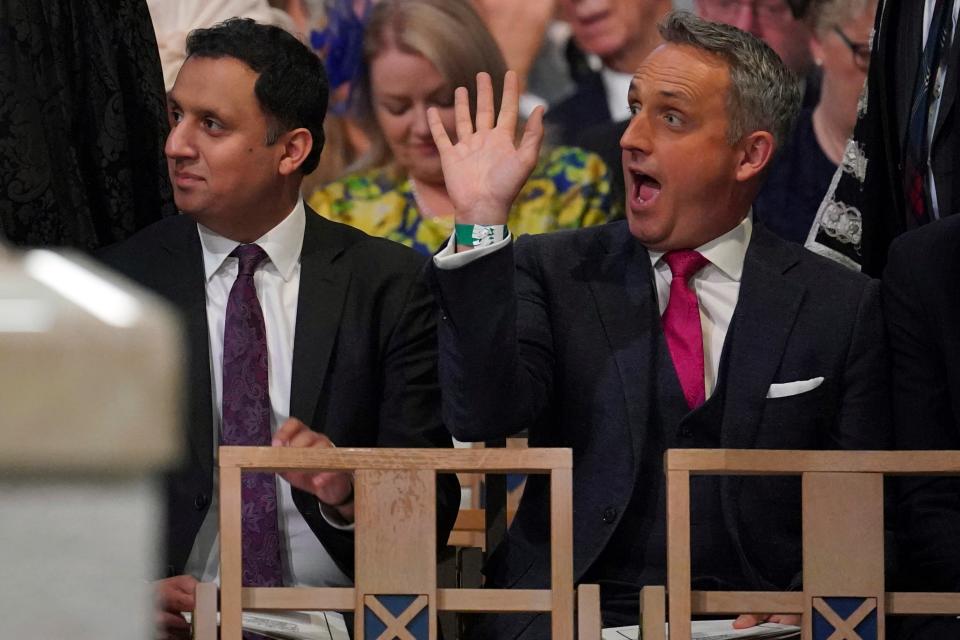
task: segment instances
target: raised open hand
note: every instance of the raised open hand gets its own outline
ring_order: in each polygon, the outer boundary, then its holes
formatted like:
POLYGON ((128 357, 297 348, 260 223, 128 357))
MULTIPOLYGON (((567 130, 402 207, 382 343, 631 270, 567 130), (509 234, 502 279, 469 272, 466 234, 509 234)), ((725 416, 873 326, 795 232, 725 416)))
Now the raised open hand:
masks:
POLYGON ((491 77, 483 71, 477 75, 477 107, 475 128, 470 112, 467 88, 459 87, 455 93, 455 119, 458 142, 452 145, 436 109, 430 108, 427 115, 431 131, 440 155, 446 190, 456 210, 456 223, 492 225, 506 224, 509 208, 536 164, 543 135, 542 108, 537 108, 527 122, 519 144, 515 143, 519 100, 518 78, 512 70, 505 75, 502 101, 499 116, 495 117, 491 77))

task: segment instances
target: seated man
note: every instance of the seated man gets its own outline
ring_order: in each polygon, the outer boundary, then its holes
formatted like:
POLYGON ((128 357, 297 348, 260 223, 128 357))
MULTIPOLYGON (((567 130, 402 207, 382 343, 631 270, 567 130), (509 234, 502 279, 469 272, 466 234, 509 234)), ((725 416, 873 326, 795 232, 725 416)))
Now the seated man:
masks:
MULTIPOLYGON (((629 95, 633 117, 621 141, 628 198, 627 220, 595 228, 522 238, 513 244, 504 226, 510 202, 536 160, 543 125, 535 113, 515 147, 516 79, 510 77, 495 125, 489 77, 481 85, 474 130, 463 89, 456 93, 457 144, 451 144, 435 111, 429 117, 458 219, 455 239, 433 259, 440 309, 440 364, 445 424, 462 440, 485 440, 529 428, 531 445, 573 448, 574 574, 576 582, 599 582, 605 625, 637 624, 638 592, 644 584, 665 584, 665 498, 662 459, 665 448, 696 447, 806 449, 885 448, 888 437, 886 362, 878 283, 780 240, 751 219, 750 207, 775 150, 788 133, 800 102, 800 84, 768 46, 742 31, 677 11, 660 25, 665 43, 650 54, 635 73, 629 95)), ((799 589, 801 561, 799 480, 786 478, 700 477, 692 485, 692 569, 696 588, 799 589)), ((485 568, 491 586, 537 588, 548 581, 548 484, 531 476, 509 535, 485 568)), ((481 637, 549 637, 546 615, 489 618, 481 637)), ((759 616, 743 616, 741 627, 757 621, 759 616)))
MULTIPOLYGON (((952 216, 897 238, 891 246, 883 280, 883 307, 890 341, 895 444, 899 450, 960 450, 960 296, 956 293, 960 271, 960 217, 952 216)), ((900 478, 898 521, 899 579, 896 588, 907 591, 960 591, 960 478, 900 478)), ((927 619, 911 617, 902 621, 902 639, 951 640, 960 637, 960 621, 954 616, 927 619)))
MULTIPOLYGON (((214 580, 218 572, 218 536, 214 453, 218 444, 312 447, 409 447, 450 446, 439 415, 434 304, 422 275, 423 259, 405 247, 326 220, 306 208, 299 194, 301 179, 316 167, 322 146, 328 84, 319 58, 282 29, 236 18, 188 36, 187 58, 169 95, 171 130, 165 146, 177 207, 185 214, 163 220, 106 253, 108 263, 172 301, 185 314, 190 358, 188 380, 190 391, 187 466, 170 478, 166 549, 169 579, 159 582, 160 624, 170 635, 187 637, 188 627, 179 612, 192 609, 195 580, 214 580)), ((353 562, 351 476, 343 473, 286 474, 289 484, 277 482, 273 474, 246 474, 244 486, 243 551, 244 585, 349 585, 353 562)), ((455 479, 447 477, 438 489, 438 540, 443 544, 453 524, 459 499, 455 479)))

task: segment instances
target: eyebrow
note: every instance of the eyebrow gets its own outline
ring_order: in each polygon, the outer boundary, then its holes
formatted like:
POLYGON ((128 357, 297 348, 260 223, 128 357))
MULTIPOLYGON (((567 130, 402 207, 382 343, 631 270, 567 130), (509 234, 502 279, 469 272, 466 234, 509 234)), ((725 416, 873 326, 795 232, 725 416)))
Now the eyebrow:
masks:
POLYGON ((688 103, 692 101, 690 97, 686 94, 682 92, 666 90, 662 89, 657 92, 659 96, 666 98, 680 101, 688 103))

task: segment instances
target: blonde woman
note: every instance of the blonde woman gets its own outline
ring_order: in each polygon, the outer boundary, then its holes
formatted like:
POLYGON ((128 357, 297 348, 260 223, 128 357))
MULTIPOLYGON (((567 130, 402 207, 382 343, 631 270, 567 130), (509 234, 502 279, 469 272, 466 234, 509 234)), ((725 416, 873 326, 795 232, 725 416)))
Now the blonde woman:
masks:
MULTIPOLYGON (((433 253, 451 234, 454 227, 453 210, 444 182, 438 153, 427 124, 426 110, 437 106, 449 135, 455 137, 453 91, 458 86, 471 87, 471 100, 475 100, 475 76, 482 70, 501 81, 507 68, 497 45, 473 7, 463 0, 381 0, 371 11, 364 39, 364 69, 358 82, 355 107, 371 141, 371 148, 347 176, 313 192, 308 198, 310 206, 323 216, 358 227, 368 233, 393 239, 426 254, 433 253)), ((611 216, 609 169, 598 156, 570 147, 557 147, 545 152, 510 213, 509 226, 515 235, 602 224, 611 216)))

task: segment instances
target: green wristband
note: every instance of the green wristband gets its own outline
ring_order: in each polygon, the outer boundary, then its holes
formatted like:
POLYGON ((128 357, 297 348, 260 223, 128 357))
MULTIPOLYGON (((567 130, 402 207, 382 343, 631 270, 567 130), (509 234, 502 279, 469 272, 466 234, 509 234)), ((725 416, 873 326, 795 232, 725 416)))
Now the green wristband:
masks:
POLYGON ((489 246, 506 238, 509 232, 506 225, 489 225, 455 224, 455 238, 458 245, 474 247, 480 247, 489 246))

